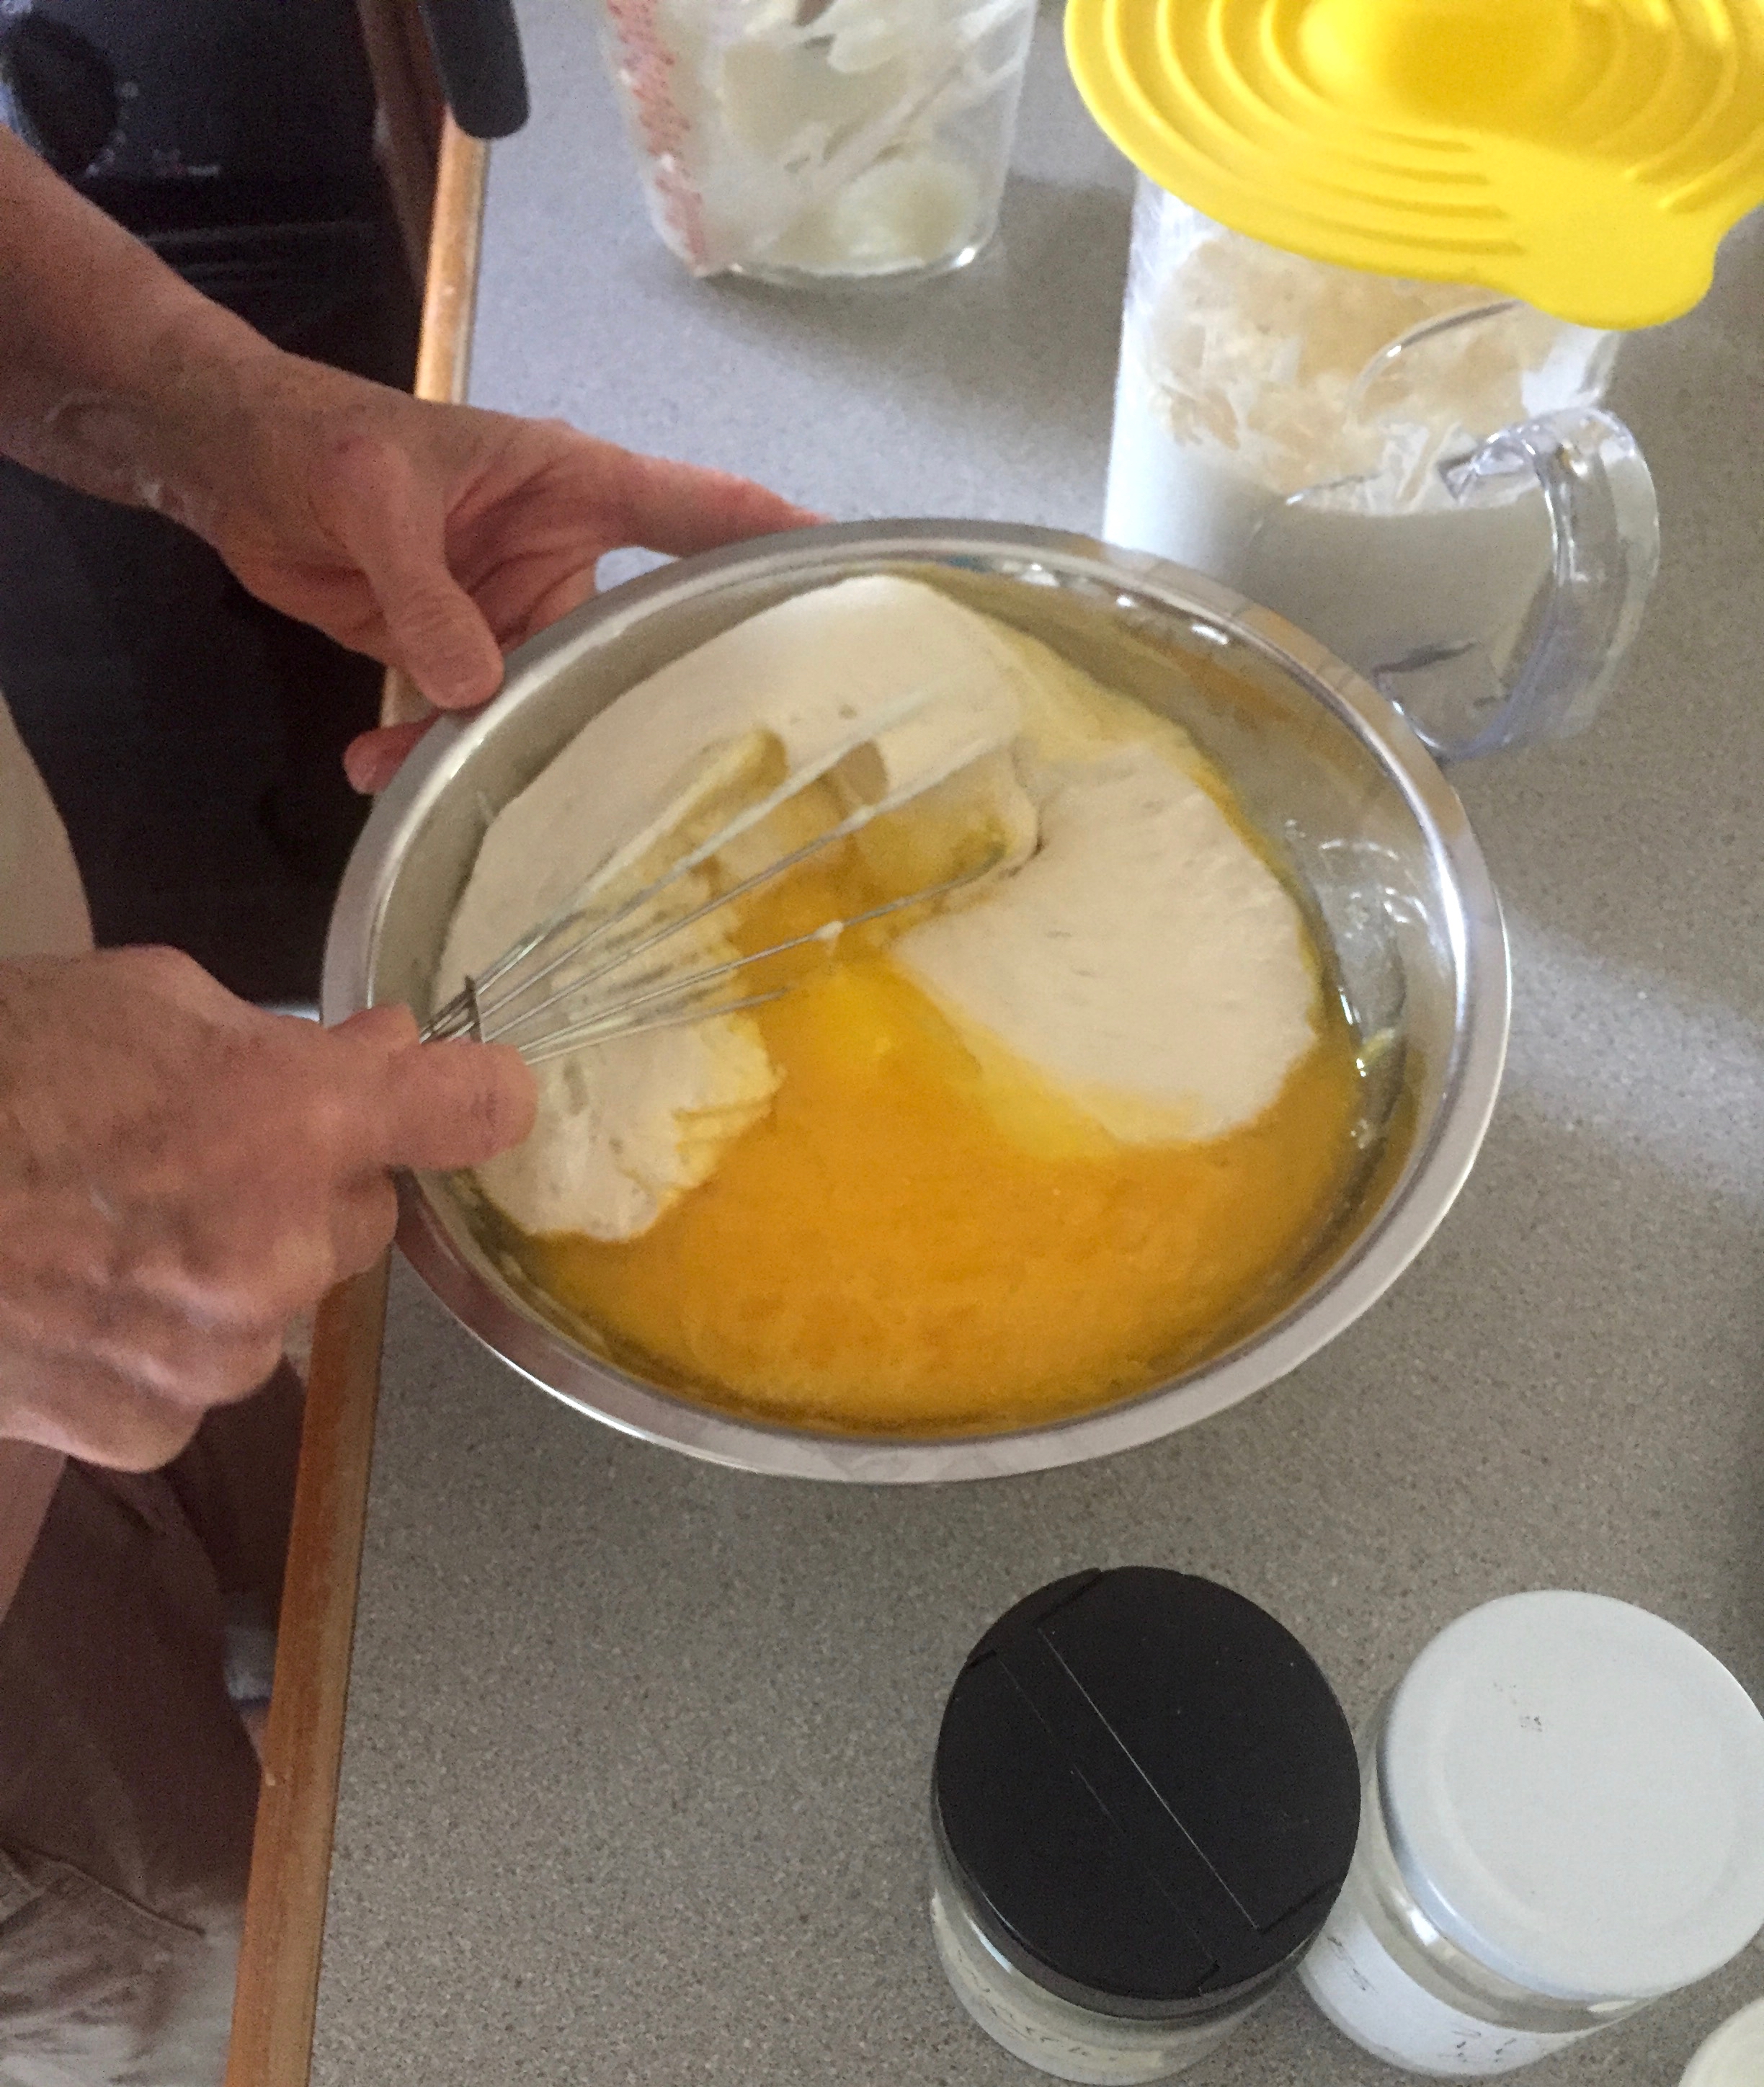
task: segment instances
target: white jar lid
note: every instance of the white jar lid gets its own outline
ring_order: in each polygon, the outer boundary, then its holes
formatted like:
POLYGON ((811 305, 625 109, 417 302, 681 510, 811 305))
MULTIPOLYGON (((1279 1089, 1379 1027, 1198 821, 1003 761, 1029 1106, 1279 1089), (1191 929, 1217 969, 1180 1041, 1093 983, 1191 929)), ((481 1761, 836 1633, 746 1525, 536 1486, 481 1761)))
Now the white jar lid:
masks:
POLYGON ((1502 1976, 1536 1994, 1584 2004, 1650 1997, 1695 1982, 1732 1957, 1764 1924, 1764 1719, 1738 1682, 1711 1654, 1675 1626, 1626 1603, 1583 1592, 1544 1591, 1498 1599, 1457 1620, 1425 1648, 1395 1693, 1378 1754, 1381 1795, 1396 1860, 1421 1910, 1446 1937, 1502 1976))
POLYGON ((1680 2087, 1757 2087, 1764 2079, 1764 2000, 1758 2000, 1731 2017, 1700 2046, 1681 2080, 1680 2087))

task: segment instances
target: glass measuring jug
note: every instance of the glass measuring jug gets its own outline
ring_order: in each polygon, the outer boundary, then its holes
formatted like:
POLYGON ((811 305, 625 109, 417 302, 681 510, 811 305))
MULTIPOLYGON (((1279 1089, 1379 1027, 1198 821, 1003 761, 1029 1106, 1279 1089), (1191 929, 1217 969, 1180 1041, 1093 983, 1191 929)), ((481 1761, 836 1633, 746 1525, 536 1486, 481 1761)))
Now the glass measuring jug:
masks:
POLYGON ((1602 406, 1621 336, 1567 323, 1489 291, 1385 277, 1306 259, 1221 227, 1141 176, 1136 201, 1104 523, 1105 536, 1205 572, 1287 617, 1355 666, 1404 710, 1434 752, 1456 756, 1574 732, 1592 715, 1633 638, 1658 562, 1658 519, 1651 480, 1633 435, 1602 406))
POLYGON ((627 121, 654 226, 671 251, 697 275, 731 271, 791 285, 936 275, 961 266, 978 254, 995 231, 1035 12, 1035 0, 599 0, 603 54, 627 121))

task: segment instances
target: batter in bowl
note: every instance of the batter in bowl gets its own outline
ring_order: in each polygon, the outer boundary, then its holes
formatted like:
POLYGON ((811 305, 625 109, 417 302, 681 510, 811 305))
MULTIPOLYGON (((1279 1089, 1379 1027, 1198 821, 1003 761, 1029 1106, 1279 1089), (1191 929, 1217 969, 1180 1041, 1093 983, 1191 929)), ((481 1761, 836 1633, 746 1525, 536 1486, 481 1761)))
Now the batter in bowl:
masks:
POLYGON ((450 933, 439 990, 482 967, 677 793, 680 765, 708 746, 765 734, 795 768, 927 688, 938 700, 880 743, 892 779, 963 749, 961 774, 864 847, 849 846, 718 925, 728 948, 755 950, 901 887, 891 848, 926 882, 963 831, 983 832, 1005 860, 998 873, 889 936, 859 937, 768 1008, 607 1043, 543 1069, 541 1120, 528 1146, 482 1170, 480 1187, 514 1227, 529 1275, 638 1364, 648 1359, 713 1403, 803 1426, 927 1433, 1031 1424, 1123 1396, 1216 1346, 1315 1246, 1354 1163, 1360 1099, 1355 1044, 1300 910, 1220 777, 1177 727, 1086 676, 1047 647, 915 582, 881 577, 843 581, 769 609, 667 668, 603 711, 491 827, 450 933))

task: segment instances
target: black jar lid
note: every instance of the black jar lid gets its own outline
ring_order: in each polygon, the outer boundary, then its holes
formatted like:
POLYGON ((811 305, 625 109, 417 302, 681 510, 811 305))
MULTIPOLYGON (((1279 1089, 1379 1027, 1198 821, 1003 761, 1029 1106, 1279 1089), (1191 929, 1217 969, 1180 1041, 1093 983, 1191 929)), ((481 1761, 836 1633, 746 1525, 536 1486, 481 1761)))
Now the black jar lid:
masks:
POLYGON ((945 1706, 934 1768, 934 1816, 940 1845, 988 1940, 1029 1977, 1055 1993, 1101 2012, 1154 2020, 1198 2013, 1270 1980, 1319 1929, 1345 1876, 1358 1830, 1360 1782, 1352 1734, 1327 1679, 1304 1649, 1273 1617, 1226 1587, 1165 1568, 1127 1568, 1073 1575, 1029 1595, 993 1625, 969 1656, 945 1706))

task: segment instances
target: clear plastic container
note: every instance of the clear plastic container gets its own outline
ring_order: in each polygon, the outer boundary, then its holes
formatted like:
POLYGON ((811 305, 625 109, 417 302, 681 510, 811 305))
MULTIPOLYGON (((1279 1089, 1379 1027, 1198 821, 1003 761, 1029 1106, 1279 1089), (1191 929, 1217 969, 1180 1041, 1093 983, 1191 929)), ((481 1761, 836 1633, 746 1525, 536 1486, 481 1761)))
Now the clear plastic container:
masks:
POLYGON ((1566 2047, 1711 1973, 1742 1949, 1764 1922, 1764 1718, 1720 1662, 1675 1627, 1629 1605, 1585 1593, 1546 1592, 1513 1596, 1472 1611, 1440 1634, 1416 1662, 1375 1724, 1366 1749, 1359 1840, 1345 1884, 1299 1974, 1308 1992, 1336 2027, 1387 2064, 1420 2074, 1464 2078, 1507 2073, 1566 2047))
POLYGON ((1289 619, 1375 681, 1441 753, 1473 753, 1578 729, 1600 700, 1635 630, 1659 558, 1652 484, 1632 437, 1602 406, 1620 337, 1567 324, 1482 290, 1384 277, 1312 262, 1225 229, 1142 177, 1137 194, 1103 534, 1208 574, 1289 619))
POLYGON ((654 224, 668 248, 697 275, 733 271, 790 284, 911 279, 959 268, 980 252, 995 232, 1035 11, 1034 0, 600 0, 603 50, 626 117, 654 224))

